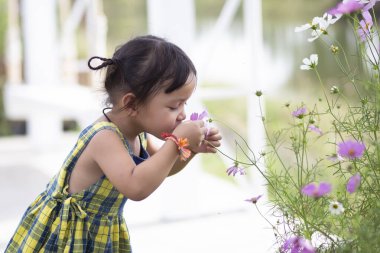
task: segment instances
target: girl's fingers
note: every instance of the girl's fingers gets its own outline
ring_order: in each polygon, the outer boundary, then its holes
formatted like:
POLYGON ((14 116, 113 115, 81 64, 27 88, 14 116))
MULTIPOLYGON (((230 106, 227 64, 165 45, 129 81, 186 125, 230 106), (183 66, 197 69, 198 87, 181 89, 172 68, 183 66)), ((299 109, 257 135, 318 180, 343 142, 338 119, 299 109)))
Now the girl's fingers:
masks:
POLYGON ((198 123, 200 127, 204 127, 205 126, 205 122, 202 120, 197 120, 198 123))
POLYGON ((206 140, 211 141, 220 141, 222 138, 223 137, 219 134, 215 134, 217 135, 208 135, 206 139, 206 140))

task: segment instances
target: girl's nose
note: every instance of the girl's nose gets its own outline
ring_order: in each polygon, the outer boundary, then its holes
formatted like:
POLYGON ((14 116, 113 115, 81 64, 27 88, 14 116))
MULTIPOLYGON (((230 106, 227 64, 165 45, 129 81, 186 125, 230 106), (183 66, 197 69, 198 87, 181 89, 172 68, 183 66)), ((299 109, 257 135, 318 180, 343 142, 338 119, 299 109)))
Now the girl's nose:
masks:
POLYGON ((183 110, 179 113, 178 118, 179 119, 177 120, 182 121, 186 119, 186 114, 185 110, 183 110))

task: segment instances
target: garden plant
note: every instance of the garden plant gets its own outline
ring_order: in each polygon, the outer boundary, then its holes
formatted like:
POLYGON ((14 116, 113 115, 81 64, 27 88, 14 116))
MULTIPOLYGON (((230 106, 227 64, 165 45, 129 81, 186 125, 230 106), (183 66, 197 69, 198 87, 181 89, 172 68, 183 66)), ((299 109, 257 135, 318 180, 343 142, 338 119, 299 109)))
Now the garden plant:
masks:
MULTIPOLYGON (((331 58, 325 60, 334 60, 340 70, 337 83, 327 83, 318 71, 319 58, 317 53, 313 52, 300 63, 300 71, 308 71, 320 84, 321 97, 313 105, 299 101, 296 107, 288 104, 284 107, 289 116, 288 126, 272 131, 263 112, 261 118, 266 134, 266 145, 259 154, 255 154, 242 136, 235 132, 236 155, 224 154, 232 160, 232 166, 226 170, 229 176, 243 176, 248 169, 258 169, 266 180, 268 188, 268 202, 271 212, 262 214, 275 217, 275 222, 267 219, 275 234, 278 252, 304 253, 319 252, 380 252, 380 125, 380 38, 376 15, 376 0, 349 0, 338 3, 320 17, 313 18, 309 23, 295 28, 295 32, 311 32, 308 42, 322 41, 331 54, 331 58), (348 51, 334 37, 333 28, 338 22, 346 22, 345 26, 352 30, 352 36, 348 51)), ((257 90, 258 106, 262 105, 263 92, 257 90)), ((255 204, 260 200, 261 194, 246 200, 255 204)), ((218 121, 211 117, 208 121, 218 121)), ((200 119, 196 113, 193 118, 200 119)))

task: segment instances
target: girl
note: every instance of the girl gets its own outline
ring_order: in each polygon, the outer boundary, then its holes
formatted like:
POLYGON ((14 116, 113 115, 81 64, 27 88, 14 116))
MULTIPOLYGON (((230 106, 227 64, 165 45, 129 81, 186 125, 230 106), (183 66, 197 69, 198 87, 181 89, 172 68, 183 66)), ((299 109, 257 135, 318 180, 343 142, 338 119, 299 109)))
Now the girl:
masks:
POLYGON ((49 183, 46 190, 37 197, 27 210, 7 247, 6 252, 131 252, 128 230, 123 217, 123 207, 128 199, 137 201, 145 199, 168 177, 182 170, 196 153, 215 153, 220 143, 221 137, 217 129, 206 129, 203 121, 184 121, 186 117, 184 106, 196 87, 196 69, 186 54, 177 46, 161 38, 153 36, 141 36, 133 39, 117 49, 111 59, 92 57, 87 64, 94 70, 107 68, 105 86, 109 102, 112 106, 108 112, 103 110, 104 115, 81 132, 76 144, 66 159, 60 171, 49 183), (153 136, 167 141, 159 148, 155 147, 152 143, 153 136), (93 58, 103 61, 99 66, 93 66, 93 58))

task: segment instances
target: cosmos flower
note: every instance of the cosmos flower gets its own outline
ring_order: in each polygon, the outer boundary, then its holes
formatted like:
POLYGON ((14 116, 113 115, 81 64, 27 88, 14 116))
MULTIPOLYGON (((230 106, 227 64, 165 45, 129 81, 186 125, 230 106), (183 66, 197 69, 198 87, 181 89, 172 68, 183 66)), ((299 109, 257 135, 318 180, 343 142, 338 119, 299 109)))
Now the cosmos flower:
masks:
POLYGON ((367 1, 361 0, 361 3, 369 3, 367 4, 363 7, 363 11, 367 11, 373 8, 376 3, 377 2, 380 0, 373 0, 367 1))
POLYGON ((282 247, 281 252, 285 253, 289 252, 290 253, 314 253, 316 252, 312 245, 311 245, 310 241, 305 239, 305 238, 299 236, 295 236, 286 240, 282 247))
POLYGON ((345 14, 349 14, 356 11, 363 9, 364 5, 356 0, 348 0, 337 4, 336 6, 330 9, 327 13, 331 14, 332 15, 345 14))
POLYGON ((346 187, 347 191, 351 194, 355 192, 359 186, 361 181, 361 177, 359 173, 354 174, 356 175, 351 176, 347 183, 346 187))
POLYGON ((309 43, 317 39, 322 35, 327 33, 327 29, 329 25, 333 24, 338 20, 339 20, 341 16, 340 14, 335 16, 334 16, 330 14, 326 13, 321 17, 314 17, 311 22, 295 28, 295 32, 301 32, 309 29, 312 30, 311 34, 311 38, 308 39, 309 43))
POLYGON ((233 166, 232 166, 226 170, 227 174, 227 175, 231 175, 235 176, 238 172, 241 175, 245 175, 246 173, 244 168, 238 166, 240 165, 236 162, 235 162, 233 166))
POLYGON ((250 202, 254 204, 256 204, 258 200, 262 197, 262 195, 258 195, 258 196, 250 198, 251 199, 247 199, 244 201, 250 202))
POLYGON ((343 213, 345 209, 344 208, 342 204, 340 202, 336 201, 332 201, 331 203, 330 201, 329 209, 331 213, 335 215, 339 215, 343 213))
POLYGON ((203 112, 199 114, 197 113, 192 113, 190 116, 190 120, 194 121, 197 120, 202 120, 207 117, 208 117, 208 113, 205 109, 203 112))
POLYGON ((300 66, 300 69, 303 70, 308 70, 312 69, 316 67, 318 63, 318 55, 316 54, 312 54, 311 53, 310 58, 304 58, 303 61, 304 64, 300 66))
POLYGON ((364 144, 360 142, 352 140, 347 140, 349 141, 344 141, 340 143, 338 143, 338 154, 342 157, 343 157, 350 159, 361 158, 366 148, 364 144))
POLYGON ((363 11, 362 15, 364 19, 360 21, 359 25, 360 25, 359 29, 358 30, 358 34, 361 39, 361 41, 366 41, 367 37, 370 37, 370 30, 373 25, 373 22, 371 14, 367 11, 363 11))
POLYGON ((303 117, 306 113, 307 109, 304 107, 300 107, 302 108, 299 108, 296 110, 292 112, 292 116, 295 117, 302 119, 303 117))
POLYGON ((318 185, 317 183, 313 182, 304 186, 301 191, 303 194, 311 197, 318 198, 323 196, 326 195, 331 192, 332 187, 331 184, 330 184, 326 182, 322 182, 318 185))
POLYGON ((192 113, 190 116, 190 120, 194 121, 197 120, 203 120, 205 124, 206 129, 207 127, 207 132, 205 134, 205 139, 208 135, 210 130, 209 122, 211 122, 212 121, 205 119, 210 116, 209 115, 207 111, 205 109, 203 112, 199 114, 197 113, 192 113))
POLYGON ((320 135, 324 134, 323 133, 321 129, 314 125, 309 125, 308 129, 319 134, 320 135))

